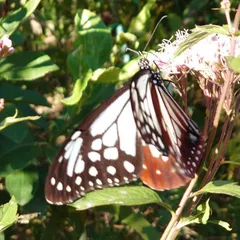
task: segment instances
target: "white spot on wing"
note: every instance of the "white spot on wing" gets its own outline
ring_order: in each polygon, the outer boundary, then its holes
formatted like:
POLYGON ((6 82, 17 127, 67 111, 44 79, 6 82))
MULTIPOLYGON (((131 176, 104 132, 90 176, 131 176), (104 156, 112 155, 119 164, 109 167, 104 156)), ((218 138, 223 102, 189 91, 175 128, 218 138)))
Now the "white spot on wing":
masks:
POLYGON ((85 168, 85 163, 82 159, 82 155, 79 155, 75 168, 75 174, 79 174, 83 172, 85 168))
POLYGON ((93 162, 100 161, 101 159, 101 157, 99 153, 95 152, 91 151, 93 152, 89 152, 88 155, 89 159, 93 162))
POLYGON ((66 188, 67 193, 68 192, 71 192, 71 187, 68 185, 66 188))
POLYGON ((71 140, 75 140, 76 139, 80 136, 81 132, 82 131, 78 131, 74 132, 75 133, 71 136, 71 140))
POLYGON ((116 123, 114 123, 104 134, 102 140, 104 145, 108 147, 113 147, 116 143, 118 138, 117 129, 116 123))
POLYGON ((81 183, 82 182, 82 178, 79 176, 77 176, 75 180, 75 183, 79 186, 81 183))
POLYGON ((102 134, 108 129, 109 125, 110 127, 115 120, 116 122, 116 118, 119 114, 123 107, 129 99, 129 95, 130 95, 129 91, 126 91, 118 98, 107 107, 96 119, 92 124, 90 127, 90 132, 93 137, 99 134, 102 134))
POLYGON ((137 131, 135 123, 132 112, 131 104, 129 101, 128 103, 123 110, 120 116, 119 117, 117 124, 118 124, 118 130, 120 145, 120 149, 125 152, 125 153, 134 157, 136 156, 136 135, 137 131))
POLYGON ((62 191, 63 189, 63 184, 60 182, 58 182, 57 186, 57 190, 62 191))
POLYGON ((56 183, 56 181, 54 177, 52 177, 51 180, 51 184, 54 186, 56 183))
POLYGON ((107 148, 105 149, 103 155, 104 153, 104 158, 108 160, 117 160, 119 156, 118 151, 119 150, 115 147, 111 147, 113 148, 107 148))
POLYGON ((107 168, 107 172, 112 175, 115 175, 116 172, 116 168, 112 166, 108 166, 107 168))
POLYGON ((78 156, 80 151, 81 146, 83 141, 82 138, 77 138, 77 139, 74 144, 73 144, 71 148, 71 152, 69 160, 67 167, 67 175, 71 177, 72 177, 73 173, 73 170, 78 156))
POLYGON ((135 166, 131 163, 130 162, 125 160, 123 163, 124 167, 129 173, 133 173, 135 170, 135 166))
POLYGON ((149 148, 151 152, 151 154, 154 156, 152 157, 159 158, 160 154, 161 155, 160 153, 154 145, 149 144, 149 148))
POLYGON ((89 168, 89 174, 94 177, 97 176, 98 172, 96 168, 96 167, 93 166, 89 168))
POLYGON ((98 151, 101 150, 102 146, 102 141, 99 137, 98 139, 96 139, 92 142, 91 146, 92 150, 98 151))

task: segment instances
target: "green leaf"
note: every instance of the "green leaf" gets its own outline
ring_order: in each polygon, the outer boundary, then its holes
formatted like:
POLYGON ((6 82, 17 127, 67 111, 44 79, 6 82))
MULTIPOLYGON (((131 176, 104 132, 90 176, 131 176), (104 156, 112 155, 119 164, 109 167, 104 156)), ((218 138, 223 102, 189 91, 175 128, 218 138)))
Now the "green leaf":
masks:
POLYGON ((229 56, 224 57, 226 58, 228 67, 237 73, 240 73, 240 56, 237 57, 229 56))
POLYGON ((224 221, 220 220, 209 220, 208 223, 212 223, 220 226, 224 228, 228 231, 231 231, 232 229, 230 226, 230 224, 224 221))
POLYGON ((76 15, 74 20, 75 26, 76 26, 78 30, 90 29, 95 28, 103 28, 107 29, 106 25, 103 22, 99 16, 98 16, 94 13, 86 9, 82 10, 80 10, 76 15))
POLYGON ((178 56, 182 53, 196 44, 203 39, 204 39, 213 33, 217 33, 222 34, 229 35, 228 31, 223 27, 222 27, 215 25, 207 25, 203 26, 197 26, 196 28, 192 29, 192 33, 181 43, 173 55, 178 56))
POLYGON ((2 38, 2 36, 6 34, 10 36, 13 32, 17 29, 21 22, 25 21, 34 11, 37 7, 41 0, 28 0, 24 6, 14 11, 10 12, 8 12, 7 16, 3 18, 1 18, 0 25, 0 38, 2 38))
POLYGON ((1 206, 0 207, 0 232, 2 232, 7 228, 16 222, 18 217, 17 212, 18 207, 15 199, 13 195, 11 199, 8 204, 7 203, 1 206))
POLYGON ((50 104, 49 104, 44 96, 37 92, 32 90, 22 89, 21 87, 7 83, 5 84, 1 84, 0 87, 0 94, 1 98, 4 98, 5 102, 9 102, 22 103, 32 104, 46 106, 50 107, 50 104))
POLYGON ((234 183, 229 181, 222 181, 218 180, 220 181, 214 181, 210 182, 201 189, 198 191, 192 194, 192 196, 195 196, 206 193, 223 194, 224 194, 240 198, 240 186, 238 186, 234 183))
POLYGON ((26 204, 33 198, 36 191, 36 189, 38 185, 38 173, 35 171, 29 171, 26 170, 22 171, 18 171, 11 174, 6 177, 6 187, 8 191, 11 195, 14 195, 18 204, 22 206, 26 204))
POLYGON ((98 83, 114 83, 118 81, 119 81, 119 77, 120 69, 115 67, 110 67, 106 69, 104 68, 99 68, 98 70, 94 71, 92 76, 91 79, 91 80, 96 81, 98 81, 98 83))
POLYGON ((37 120, 41 117, 39 116, 30 116, 19 118, 17 118, 18 112, 17 108, 15 114, 15 115, 11 117, 8 117, 0 123, 0 131, 9 126, 13 124, 18 123, 23 121, 32 120, 37 120))
POLYGON ((181 228, 190 224, 196 223, 197 224, 207 224, 208 220, 210 216, 211 210, 209 204, 209 199, 205 202, 207 203, 200 204, 197 208, 196 214, 193 215, 188 217, 182 217, 179 222, 178 227, 179 228, 181 228))
POLYGON ((88 82, 90 79, 92 75, 92 71, 90 69, 85 75, 83 79, 77 79, 76 83, 75 81, 73 92, 71 96, 60 101, 66 105, 70 105, 69 106, 77 104, 81 99, 83 91, 86 89, 88 82))
POLYGON ((151 13, 150 11, 152 7, 155 3, 155 0, 151 0, 153 1, 148 1, 144 6, 139 14, 132 20, 128 29, 128 32, 132 33, 136 33, 138 35, 142 35, 146 33, 146 29, 147 23, 151 18, 151 13))
POLYGON ((50 72, 55 71, 59 69, 51 60, 49 56, 41 52, 32 52, 28 51, 30 52, 20 52, 7 56, 7 57, 0 60, 0 76, 5 79, 8 80, 20 80, 31 81, 44 76, 45 75, 50 72))
POLYGON ((98 206, 106 205, 117 204, 128 206, 147 204, 152 203, 156 203, 164 207, 171 212, 172 211, 170 206, 162 201, 156 192, 148 188, 140 186, 129 186, 125 187, 106 188, 102 190, 98 190, 87 194, 83 197, 75 202, 69 205, 79 210, 82 210, 98 206))
POLYGON ((41 149, 38 144, 32 143, 20 144, 8 150, 0 155, 0 176, 3 177, 8 175, 17 170, 19 170, 25 168, 29 163, 31 161, 36 157, 40 155, 41 151, 41 149))
POLYGON ((109 57, 112 49, 112 39, 111 32, 107 29, 90 29, 88 30, 83 30, 78 32, 78 36, 74 44, 76 49, 69 55, 67 61, 68 67, 74 79, 78 79, 82 75, 90 69, 94 71, 100 67, 102 67, 105 62, 109 61, 109 57))
POLYGON ((131 215, 121 221, 122 223, 126 224, 130 227, 134 229, 141 237, 142 239, 147 240, 158 239, 160 238, 160 234, 156 229, 156 228, 151 225, 144 217, 142 214, 138 213, 137 214, 133 213, 131 215))

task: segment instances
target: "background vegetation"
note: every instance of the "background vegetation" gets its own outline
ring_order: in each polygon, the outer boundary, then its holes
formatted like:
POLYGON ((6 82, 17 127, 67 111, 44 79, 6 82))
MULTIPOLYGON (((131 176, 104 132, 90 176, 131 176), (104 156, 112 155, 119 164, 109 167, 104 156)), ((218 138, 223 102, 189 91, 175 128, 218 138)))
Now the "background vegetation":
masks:
MULTIPOLYGON (((147 50, 156 49, 162 40, 171 38, 178 29, 190 29, 196 25, 211 24, 226 24, 225 16, 219 10, 219 1, 179 1, 105 0, 75 0, 11 1, 1 1, 1 17, 0 31, 1 37, 5 34, 9 34, 15 49, 14 54, 0 60, 0 97, 5 100, 5 107, 0 113, 0 118, 2 129, 0 133, 0 204, 5 204, 0 213, 0 230, 8 229, 0 234, 0 239, 144 239, 159 239, 171 217, 169 213, 162 205, 154 204, 132 206, 109 205, 78 211, 68 206, 49 206, 44 199, 44 185, 48 168, 65 138, 94 107, 107 98, 120 86, 130 78, 138 69, 136 55, 124 52, 126 46, 136 50, 143 50, 159 20, 165 15, 167 16, 154 33, 147 50), (40 214, 28 222, 29 213, 39 213, 40 214), (85 25, 84 20, 90 20, 90 27, 85 25), (103 44, 99 46, 99 39, 104 39, 103 44), (18 206, 19 220, 15 214, 18 206), (24 117, 33 121, 22 121, 24 117), (18 116, 13 117, 17 110, 18 116), (12 194, 15 198, 10 201, 12 194), (38 120, 35 116, 42 116, 38 120), (21 121, 12 125, 15 121, 21 121), (11 224, 18 219, 17 223, 11 224)), ((184 226, 178 239, 238 239, 240 232, 240 199, 224 195, 212 195, 210 203, 212 210, 212 219, 220 219, 229 223, 233 231, 212 224, 184 226)), ((227 152, 226 159, 240 163, 239 144, 240 137, 239 132, 240 122, 238 118, 227 152)), ((219 180, 239 181, 240 169, 236 164, 224 164, 215 177, 219 180)), ((155 194, 175 210, 185 188, 157 193, 155 194)), ((201 126, 204 110, 201 100, 190 94, 189 101, 194 109, 193 118, 201 126)), ((232 1, 232 6, 237 7, 237 1, 232 1)), ((141 185, 140 181, 132 185, 141 185)), ((136 192, 140 196, 145 192, 136 192)), ((207 196, 203 199, 206 203, 207 196)))

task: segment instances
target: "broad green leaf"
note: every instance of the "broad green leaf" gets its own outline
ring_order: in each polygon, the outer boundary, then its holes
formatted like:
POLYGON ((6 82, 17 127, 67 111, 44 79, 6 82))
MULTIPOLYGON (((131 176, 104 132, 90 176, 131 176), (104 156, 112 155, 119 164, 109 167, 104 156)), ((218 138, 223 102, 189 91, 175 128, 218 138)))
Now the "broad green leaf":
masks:
POLYGON ((132 60, 123 66, 119 75, 119 80, 122 81, 128 81, 139 69, 139 58, 136 58, 132 60))
POLYGON ((38 172, 34 171, 22 170, 23 171, 18 171, 11 174, 6 177, 6 187, 8 191, 11 195, 14 195, 18 204, 22 206, 26 204, 33 198, 35 193, 38 186, 38 172))
POLYGON ((240 56, 237 57, 229 56, 224 57, 226 58, 228 67, 230 68, 237 73, 240 73, 240 56))
POLYGON ((155 0, 151 0, 153 1, 148 1, 144 6, 138 15, 132 20, 128 29, 129 32, 131 33, 135 33, 138 35, 142 35, 146 32, 145 28, 146 29, 147 22, 152 18, 151 13, 150 11, 152 7, 155 3, 155 0))
POLYGON ((9 102, 22 103, 32 104, 46 106, 50 107, 50 104, 49 104, 44 96, 37 92, 32 90, 22 89, 21 87, 7 83, 0 85, 0 94, 1 98, 4 98, 5 102, 9 102))
POLYGON ((228 181, 222 181, 218 180, 220 181, 214 181, 210 182, 201 189, 198 191, 192 194, 192 196, 195 196, 206 193, 223 194, 224 194, 240 198, 240 186, 239 186, 232 182, 228 181))
POLYGON ((197 26, 196 28, 192 29, 192 33, 181 43, 175 52, 175 54, 173 55, 177 56, 179 55, 196 44, 203 39, 214 33, 218 33, 226 35, 228 35, 228 31, 223 27, 222 27, 215 25, 206 25, 204 26, 197 26))
POLYGON ((14 197, 14 195, 9 202, 10 203, 3 204, 5 205, 0 206, 0 232, 2 232, 7 228, 16 222, 18 217, 17 212, 18 208, 17 203, 14 197))
POLYGON ((131 215, 121 221, 122 223, 126 224, 131 228, 132 228, 140 235, 142 239, 147 240, 159 239, 160 238, 160 234, 156 229, 156 228, 151 225, 144 217, 142 214, 138 213, 132 213, 131 215))
POLYGON ((208 223, 212 223, 220 226, 224 228, 228 231, 231 231, 232 229, 230 226, 230 224, 224 221, 220 220, 209 220, 208 223))
POLYGON ((100 67, 102 67, 105 62, 109 61, 109 57, 112 49, 112 39, 111 32, 107 29, 91 29, 87 30, 83 30, 78 32, 78 36, 74 44, 76 49, 68 56, 68 66, 71 73, 74 79, 78 78, 90 69, 94 71, 100 67))
POLYGON ((98 70, 94 71, 92 76, 91 79, 91 80, 96 81, 98 81, 98 83, 114 83, 118 81, 119 81, 119 77, 120 69, 115 67, 110 67, 106 69, 104 68, 99 68, 98 70))
POLYGON ((17 170, 23 169, 24 168, 28 165, 30 161, 34 160, 37 156, 39 156, 42 150, 41 150, 40 146, 34 143, 27 143, 25 144, 20 144, 8 150, 0 155, 0 176, 3 177, 8 175, 17 170))
POLYGON ((86 9, 82 10, 80 10, 76 15, 74 19, 75 27, 76 25, 77 29, 81 31, 81 30, 93 28, 105 28, 107 29, 106 25, 103 22, 99 16, 98 16, 94 13, 86 9))
POLYGON ((21 52, 15 53, 4 58, 0 60, 0 77, 6 80, 20 80, 31 81, 44 76, 45 75, 50 72, 55 71, 59 69, 51 60, 49 56, 41 52, 32 52, 28 51, 30 52, 21 52))
POLYGON ((18 9, 14 11, 8 13, 6 17, 0 19, 0 38, 4 35, 6 34, 10 36, 18 27, 20 24, 21 23, 27 19, 34 11, 37 7, 41 0, 28 0, 25 5, 18 9))
POLYGON ((23 121, 32 120, 37 120, 41 117, 39 116, 30 116, 19 118, 17 118, 18 113, 17 108, 15 114, 15 115, 11 117, 8 117, 0 123, 0 131, 9 126, 13 124, 18 123, 23 121))
POLYGON ((171 207, 167 204, 162 201, 156 192, 148 188, 140 186, 130 186, 126 187, 122 187, 106 188, 102 190, 98 190, 87 194, 83 197, 75 202, 69 205, 79 210, 82 210, 98 206, 114 204, 118 204, 128 206, 147 204, 152 203, 156 203, 164 207, 171 212, 171 207))
POLYGON ((207 203, 200 204, 197 208, 197 210, 195 214, 188 217, 182 217, 179 222, 178 224, 178 228, 181 228, 190 224, 196 223, 197 224, 207 224, 208 220, 210 216, 211 210, 209 204, 209 199, 205 202, 207 203))
POLYGON ((85 75, 83 79, 77 79, 76 83, 75 81, 73 92, 71 96, 66 98, 60 101, 66 105, 73 105, 77 104, 80 100, 82 96, 83 91, 86 89, 88 82, 90 79, 92 75, 92 71, 90 69, 85 75))

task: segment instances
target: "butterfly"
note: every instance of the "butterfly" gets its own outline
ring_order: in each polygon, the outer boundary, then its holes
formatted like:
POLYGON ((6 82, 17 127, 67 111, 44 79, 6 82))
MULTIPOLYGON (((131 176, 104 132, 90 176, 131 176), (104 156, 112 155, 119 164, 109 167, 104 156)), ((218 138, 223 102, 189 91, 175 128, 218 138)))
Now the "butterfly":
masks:
POLYGON ((98 107, 87 117, 64 143, 49 170, 46 181, 45 192, 46 199, 49 203, 60 205, 69 203, 83 196, 88 192, 106 187, 118 186, 141 178, 144 183, 155 190, 173 189, 181 186, 190 181, 198 170, 205 150, 205 141, 197 126, 182 109, 173 98, 164 85, 164 82, 159 73, 151 68, 147 59, 142 57, 139 64, 140 69, 133 77, 129 83, 116 91, 112 97, 98 107))

